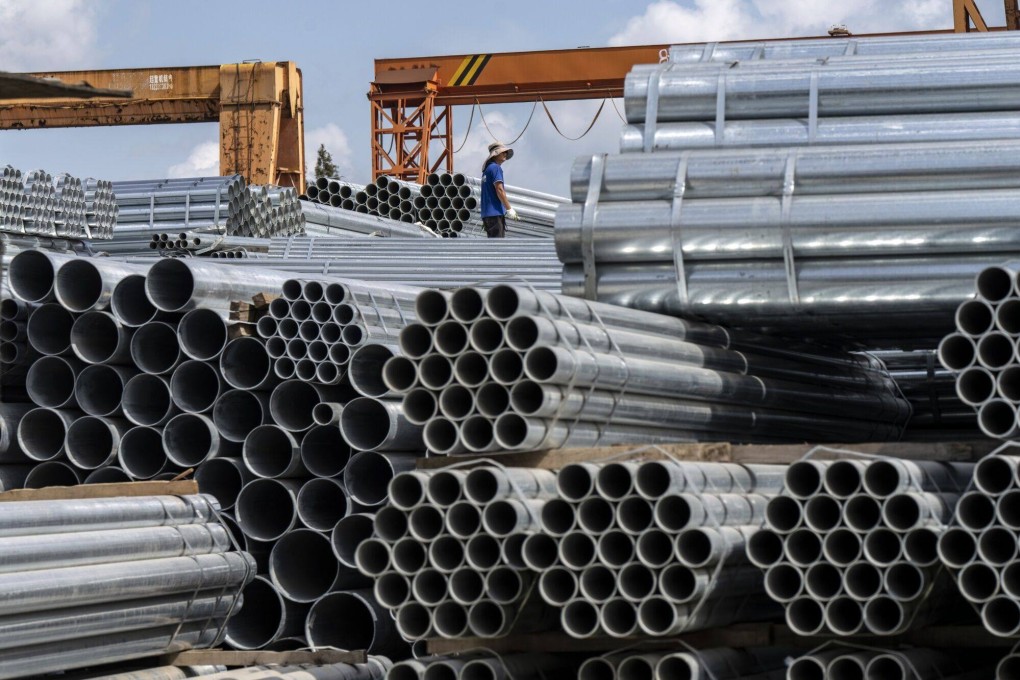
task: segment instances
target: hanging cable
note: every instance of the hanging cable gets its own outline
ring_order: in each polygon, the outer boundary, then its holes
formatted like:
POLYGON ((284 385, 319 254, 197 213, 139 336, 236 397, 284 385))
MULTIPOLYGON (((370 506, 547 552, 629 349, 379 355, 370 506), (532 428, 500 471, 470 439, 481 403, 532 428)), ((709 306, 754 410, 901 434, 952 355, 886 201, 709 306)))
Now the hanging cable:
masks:
POLYGON ((543 108, 553 127, 560 136, 571 141, 576 141, 585 137, 593 128, 604 108, 607 99, 603 99, 591 122, 582 134, 576 137, 571 137, 564 134, 559 128, 547 106, 544 100, 541 100, 543 108))
MULTIPOLYGON (((518 135, 512 140, 508 142, 503 142, 504 144, 511 145, 517 142, 522 137, 529 127, 533 118, 535 112, 539 101, 533 103, 533 108, 529 115, 524 127, 518 135)), ((489 127, 485 119, 481 105, 476 98, 475 102, 478 107, 480 118, 486 130, 494 141, 502 141, 497 138, 489 127)))

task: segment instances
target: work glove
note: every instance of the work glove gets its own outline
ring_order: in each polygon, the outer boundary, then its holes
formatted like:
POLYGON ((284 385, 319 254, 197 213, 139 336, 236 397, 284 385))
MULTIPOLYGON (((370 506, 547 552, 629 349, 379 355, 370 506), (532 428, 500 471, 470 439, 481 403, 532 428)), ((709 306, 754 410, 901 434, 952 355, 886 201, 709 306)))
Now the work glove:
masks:
POLYGON ((515 209, 511 208, 506 212, 506 217, 512 220, 517 221, 520 219, 515 209))

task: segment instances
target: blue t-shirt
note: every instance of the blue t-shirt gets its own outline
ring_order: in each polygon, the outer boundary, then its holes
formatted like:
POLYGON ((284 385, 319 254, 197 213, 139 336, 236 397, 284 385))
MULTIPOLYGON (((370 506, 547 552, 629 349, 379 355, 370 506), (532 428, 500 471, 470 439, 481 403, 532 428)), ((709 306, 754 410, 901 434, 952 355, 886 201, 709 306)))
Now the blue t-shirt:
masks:
POLYGON ((503 172, 500 164, 493 162, 488 164, 482 174, 481 189, 481 216, 484 218, 488 217, 501 216, 506 212, 496 192, 495 185, 498 182, 503 183, 503 172))

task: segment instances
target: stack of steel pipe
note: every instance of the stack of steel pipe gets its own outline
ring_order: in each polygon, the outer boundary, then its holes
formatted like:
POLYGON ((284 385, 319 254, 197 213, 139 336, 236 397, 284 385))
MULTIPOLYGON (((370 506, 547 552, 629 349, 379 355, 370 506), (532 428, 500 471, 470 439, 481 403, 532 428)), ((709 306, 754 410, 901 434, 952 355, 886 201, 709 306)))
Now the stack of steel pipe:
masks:
POLYGON ((280 379, 293 379, 325 385, 337 385, 345 381, 351 368, 349 382, 366 397, 382 397, 390 391, 383 383, 365 385, 366 360, 381 364, 387 358, 394 356, 399 332, 414 319, 414 302, 419 290, 400 286, 370 286, 354 281, 346 282, 291 279, 283 284, 281 296, 271 301, 267 314, 257 321, 256 332, 266 343, 266 350, 275 362, 274 371, 280 379))
POLYGON ((1011 454, 1013 445, 1007 445, 994 454, 979 461, 973 473, 973 487, 959 499, 951 527, 942 534, 938 543, 938 552, 942 562, 954 573, 960 593, 977 608, 986 629, 997 636, 1016 637, 1020 634, 1020 558, 1016 549, 1020 526, 1020 481, 1018 477, 1018 457, 1011 454))
MULTIPOLYGON (((419 215, 423 223, 439 232, 462 236, 485 237, 481 219, 481 179, 460 174, 433 173, 427 176, 426 184, 421 186, 419 215)), ((570 201, 566 198, 505 184, 505 189, 509 203, 519 213, 519 221, 507 221, 507 238, 539 237, 548 238, 552 236, 556 210, 570 201)))
POLYGON ((571 464, 556 474, 549 470, 489 467, 408 472, 396 476, 391 483, 389 504, 375 513, 373 538, 361 541, 355 552, 359 570, 375 579, 376 598, 393 612, 399 630, 408 640, 432 637, 500 637, 510 633, 562 629, 573 637, 650 635, 661 636, 737 622, 769 620, 781 616, 781 608, 765 598, 760 571, 745 564, 744 545, 757 529, 767 500, 781 486, 783 467, 656 463, 571 464))
MULTIPOLYGON (((1014 61, 1018 44, 1017 36, 999 33, 978 36, 950 34, 760 42, 714 43, 672 46, 668 63, 636 67, 626 82, 625 94, 629 124, 621 134, 621 152, 676 151, 695 148, 913 142, 920 137, 933 141, 1020 138, 1020 118, 1012 106, 1002 107, 997 99, 977 94, 980 83, 1000 70, 993 63, 1004 58, 1014 61), (836 113, 825 101, 828 82, 836 69, 879 62, 890 78, 894 67, 916 60, 922 65, 939 59, 958 67, 968 60, 978 78, 946 78, 928 91, 933 98, 946 97, 954 106, 935 105, 930 112, 889 113, 889 104, 904 104, 915 98, 918 91, 898 86, 874 95, 860 89, 873 103, 862 111, 836 113), (731 94, 741 98, 741 93, 727 91, 726 108, 716 117, 716 88, 723 68, 728 89, 737 87, 742 75, 766 69, 775 71, 798 61, 806 65, 805 72, 818 72, 818 116, 812 116, 808 108, 783 113, 765 105, 742 111, 731 103, 731 94), (651 97, 668 102, 675 101, 674 79, 682 74, 697 75, 699 87, 691 94, 711 92, 712 112, 694 119, 672 115, 671 106, 648 106, 651 97), (654 122, 640 111, 657 111, 654 122), (963 96, 952 88, 975 88, 963 96), (701 76, 711 73, 712 83, 705 83, 701 76), (731 68, 740 69, 733 78, 731 68)), ((858 77, 866 81, 883 73, 877 69, 868 74, 861 65, 858 77)), ((867 83, 871 93, 884 88, 877 79, 867 83)), ((999 80, 989 88, 1001 94, 999 80)), ((913 76, 910 88, 923 81, 913 76)), ((930 78, 934 75, 929 71, 918 74, 930 78)), ((802 101, 810 99, 805 88, 802 101)))
MULTIPOLYGON (((258 559, 260 576, 245 588, 245 602, 228 625, 227 643, 248 650, 299 638, 298 644, 401 651, 391 624, 383 618, 353 566, 342 566, 331 545, 331 533, 342 517, 384 502, 387 477, 413 464, 414 455, 422 449, 419 431, 400 416, 400 403, 388 397, 380 375, 383 361, 393 355, 392 344, 364 344, 347 368, 350 377, 341 384, 328 385, 279 380, 263 340, 253 336, 231 337, 226 321, 232 301, 281 290, 290 277, 285 272, 247 272, 195 258, 161 260, 148 269, 103 258, 79 258, 26 249, 13 258, 9 271, 12 294, 38 305, 28 318, 28 340, 43 356, 29 366, 26 389, 36 406, 4 403, 0 443, 14 457, 25 454, 35 467, 0 467, 0 479, 9 487, 155 478, 193 467, 201 490, 217 497, 229 522, 236 520, 239 539, 258 559), (351 416, 349 425, 339 418, 345 404, 351 416), (17 446, 10 444, 12 427, 17 427, 17 446)), ((380 290, 363 286, 346 294, 367 310, 370 299, 380 301, 380 317, 393 322, 380 290)))
POLYGON ((563 263, 563 292, 573 296, 795 338, 807 337, 866 348, 932 348, 953 326, 954 309, 972 294, 973 278, 982 268, 1020 254, 1020 237, 1012 227, 1014 195, 1020 186, 1020 140, 712 150, 588 157, 576 161, 571 178, 573 204, 557 211, 556 248, 563 263))
POLYGON ((103 180, 82 180, 64 173, 55 178, 44 170, 36 170, 23 175, 21 171, 9 165, 0 169, 0 232, 58 238, 109 239, 117 217, 117 207, 110 182, 103 180))
POLYGON ((102 499, 17 501, 0 504, 0 582, 6 595, 0 614, 0 678, 14 678, 211 646, 220 643, 226 619, 240 606, 240 590, 254 577, 255 561, 248 553, 233 551, 229 531, 219 522, 216 501, 208 496, 145 496, 102 499))
POLYGON ((555 677, 562 673, 566 677, 571 677, 578 667, 573 655, 566 655, 531 652, 524 654, 500 654, 487 651, 483 653, 466 653, 453 656, 436 655, 401 661, 393 664, 386 676, 386 680, 528 680, 555 677))
MULTIPOLYGON (((824 631, 843 636, 859 634, 892 635, 940 621, 964 622, 966 609, 939 558, 945 551, 937 548, 948 534, 946 528, 975 468, 972 464, 848 458, 832 461, 808 459, 792 464, 786 472, 783 494, 770 500, 765 511, 765 527, 747 543, 747 558, 765 571, 765 588, 771 598, 785 606, 787 624, 799 635, 814 635, 824 631)), ((1018 625, 1020 629, 1020 608, 1016 604, 1018 625)))
POLYGON ((781 618, 782 609, 766 597, 761 572, 746 563, 745 547, 760 527, 767 501, 781 488, 785 466, 657 462, 638 463, 570 464, 556 474, 556 497, 540 507, 540 531, 521 540, 522 561, 537 572, 539 593, 546 603, 560 610, 562 630, 574 637, 583 638, 603 634, 621 638, 634 635, 665 636, 741 622, 764 621, 781 618))
POLYGON ((112 183, 119 212, 112 238, 117 239, 120 228, 126 227, 125 234, 129 238, 139 231, 176 233, 196 229, 209 229, 224 235, 268 237, 277 234, 302 233, 303 218, 296 192, 289 188, 269 186, 248 186, 241 175, 218 177, 120 181, 112 183))
POLYGON ((956 332, 948 334, 938 346, 938 357, 942 365, 956 375, 956 392, 960 399, 977 413, 978 425, 987 436, 1002 439, 1016 439, 1020 433, 1020 356, 1017 349, 1017 339, 1020 332, 1020 286, 1018 280, 1020 265, 1011 262, 1000 266, 991 266, 981 270, 971 288, 976 290, 973 298, 960 303, 955 315, 956 332))
POLYGON ((519 633, 553 630, 558 627, 559 613, 539 596, 536 578, 520 555, 523 538, 538 534, 543 504, 556 495, 556 476, 552 471, 482 467, 471 470, 463 469, 405 472, 395 476, 389 486, 389 502, 375 512, 373 537, 359 542, 354 556, 360 572, 375 581, 375 598, 391 611, 399 632, 408 640, 469 637, 494 638, 519 633))
POLYGON ((578 671, 577 680, 637 680, 646 679, 667 680, 681 678, 692 680, 787 680, 785 657, 797 653, 781 647, 736 649, 730 648, 713 648, 683 651, 631 651, 617 652, 589 658, 582 663, 578 671))
MULTIPOLYGON (((963 650, 948 651, 923 648, 911 648, 900 650, 883 650, 866 648, 832 646, 827 644, 816 650, 793 659, 789 663, 785 676, 786 680, 823 680, 827 678, 870 680, 986 680, 993 672, 994 659, 985 654, 969 654, 963 650)), ((1005 680, 1011 676, 1001 676, 1002 664, 997 680, 1005 680)))
POLYGON ((416 321, 400 333, 401 356, 388 361, 383 374, 391 390, 404 395, 404 411, 409 419, 424 426, 425 443, 433 454, 448 454, 535 450, 556 447, 693 441, 878 441, 899 438, 910 408, 884 370, 867 357, 826 351, 795 343, 778 344, 762 337, 732 333, 721 327, 565 297, 518 286, 499 285, 491 289, 461 288, 449 295, 433 290, 421 292, 416 303, 416 321))
POLYGON ((419 198, 421 185, 385 176, 380 176, 373 184, 362 185, 344 181, 334 178, 318 178, 315 185, 310 185, 306 190, 306 198, 311 202, 377 217, 387 218, 395 222, 412 223, 419 223, 419 208, 423 205, 419 198))
POLYGON ((1020 680, 1020 653, 1014 651, 1001 659, 997 666, 995 680, 1020 680))

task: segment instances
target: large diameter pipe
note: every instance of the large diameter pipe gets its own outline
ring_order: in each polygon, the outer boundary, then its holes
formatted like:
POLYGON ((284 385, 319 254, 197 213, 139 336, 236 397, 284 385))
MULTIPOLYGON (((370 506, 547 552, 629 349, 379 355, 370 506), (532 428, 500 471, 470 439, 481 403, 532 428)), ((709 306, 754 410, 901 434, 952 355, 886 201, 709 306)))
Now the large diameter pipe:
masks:
POLYGON ((241 604, 228 621, 226 632, 225 641, 233 647, 242 650, 260 649, 289 634, 303 634, 306 611, 304 607, 289 602, 283 598, 275 586, 267 579, 261 576, 257 576, 243 588, 241 599, 241 604))
POLYGON ((256 427, 248 433, 243 445, 242 454, 245 465, 255 476, 268 479, 291 478, 299 478, 307 476, 307 471, 302 463, 299 445, 292 433, 276 425, 269 424, 256 427))
POLYGON ((26 376, 25 387, 31 401, 40 406, 50 408, 77 408, 77 403, 74 393, 75 381, 86 364, 76 359, 68 357, 44 356, 31 363, 26 376))
POLYGON ((157 496, 138 498, 90 499, 10 502, 4 505, 4 522, 0 530, 0 537, 31 536, 66 532, 70 526, 86 531, 94 531, 215 522, 215 500, 207 496, 191 496, 157 496))
POLYGON ((424 448, 422 437, 423 427, 408 421, 400 404, 367 397, 360 397, 347 402, 341 417, 340 428, 344 438, 353 448, 364 451, 416 451, 424 448))
POLYGON ((238 523, 245 535, 259 541, 276 541, 293 528, 297 521, 297 495, 300 489, 300 482, 295 480, 281 479, 256 479, 246 484, 241 490, 236 500, 235 515, 238 523))
POLYGON ((369 590, 351 590, 353 591, 331 593, 322 597, 313 604, 306 623, 306 635, 310 644, 317 646, 354 647, 379 654, 397 654, 405 645, 397 635, 393 620, 387 611, 376 604, 369 590))
POLYGON ((272 551, 269 564, 272 581, 286 597, 297 602, 312 603, 332 590, 367 585, 366 580, 354 571, 341 567, 333 554, 330 539, 321 533, 310 529, 295 529, 276 542, 272 551))
POLYGON ((165 426, 163 432, 163 447, 168 459, 174 464, 182 468, 187 468, 197 466, 209 459, 234 452, 234 447, 227 446, 231 443, 222 440, 212 420, 202 414, 182 413, 173 417, 165 426))
MULTIPOLYGON (((869 145, 856 143, 852 148, 819 145, 800 148, 797 153, 797 195, 914 191, 940 191, 958 189, 1011 188, 1016 184, 1016 150, 1020 148, 1020 140, 981 141, 972 141, 869 145), (847 184, 847 176, 853 176, 855 181, 847 184)), ((686 166, 684 199, 759 196, 773 196, 782 194, 788 151, 762 148, 692 151, 686 154, 668 153, 609 156, 605 158, 599 200, 605 202, 671 200, 682 158, 686 166)), ((571 173, 571 195, 575 203, 583 202, 588 192, 592 161, 590 156, 575 160, 571 173)))
POLYGON ((119 281, 129 275, 143 274, 148 268, 100 258, 76 258, 67 261, 57 270, 54 282, 54 292, 58 301, 70 311, 78 313, 105 309, 109 305, 115 288, 119 281))
POLYGON ((257 293, 280 288, 291 275, 273 270, 242 270, 226 265, 187 261, 180 259, 164 259, 152 266, 147 275, 145 285, 147 297, 157 309, 168 312, 181 312, 200 307, 212 309, 220 312, 225 317, 229 311, 229 305, 232 300, 247 300, 257 293))
POLYGON ((84 416, 75 420, 67 429, 65 441, 65 452, 69 461, 77 467, 84 470, 94 470, 112 464, 117 458, 121 438, 131 425, 122 419, 93 416, 84 416))
POLYGON ((37 303, 49 301, 53 296, 53 290, 57 271, 65 262, 75 259, 74 256, 39 250, 25 250, 15 254, 7 268, 7 283, 14 296, 26 302, 37 303))
POLYGON ((232 548, 226 529, 219 525, 210 523, 162 526, 11 537, 4 542, 12 547, 0 557, 0 573, 4 574, 43 569, 60 569, 93 565, 131 562, 144 555, 146 559, 155 559, 226 552, 232 548))
POLYGON ((122 326, 113 315, 107 312, 91 311, 80 316, 75 320, 70 333, 70 342, 72 350, 78 358, 87 363, 97 364, 101 363, 114 364, 130 363, 130 345, 132 329, 122 326))
POLYGON ((142 426, 136 426, 126 431, 121 438, 117 456, 118 464, 133 480, 149 480, 174 467, 169 463, 162 446, 162 434, 157 428, 142 426))
POLYGON ((225 553, 135 561, 128 566, 123 563, 117 563, 0 574, 0 583, 5 583, 5 591, 15 595, 4 600, 0 608, 4 615, 58 609, 68 606, 67 593, 72 591, 75 604, 82 605, 192 592, 204 589, 225 588, 238 588, 254 576, 256 566, 252 557, 244 553, 225 553))
MULTIPOLYGON (((854 253, 862 256, 893 257, 916 254, 935 255, 973 250, 973 238, 988 239, 991 247, 1014 252, 1020 243, 1001 230, 1011 190, 989 190, 978 193, 963 191, 936 191, 934 200, 928 192, 811 196, 794 197, 791 208, 782 209, 780 198, 754 198, 703 199, 684 203, 682 226, 684 230, 683 256, 686 261, 782 259, 784 224, 797 251, 807 258, 845 256, 847 233, 854 234, 854 253), (900 244, 922 233, 926 237, 924 247, 903 249, 900 244), (727 226, 755 232, 753 239, 727 234, 727 226), (944 218, 962 226, 959 231, 936 230, 944 218), (972 211, 959 210, 962 196, 971 196, 972 211), (889 243, 878 237, 897 234, 900 238, 889 243), (885 229, 874 227, 880 222, 885 229)), ((672 260, 673 241, 670 235, 671 203, 632 201, 600 204, 595 223, 594 258, 599 263, 672 260)), ((565 262, 581 262, 581 204, 576 204, 557 211, 557 254, 565 262)))

